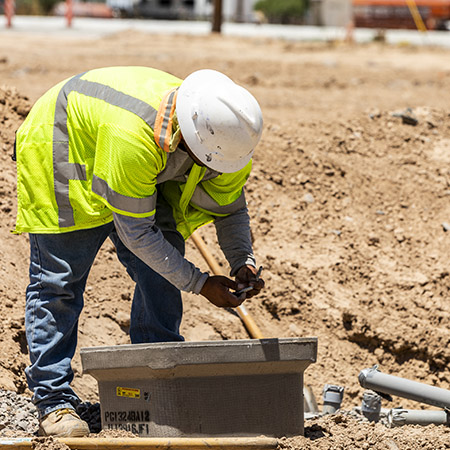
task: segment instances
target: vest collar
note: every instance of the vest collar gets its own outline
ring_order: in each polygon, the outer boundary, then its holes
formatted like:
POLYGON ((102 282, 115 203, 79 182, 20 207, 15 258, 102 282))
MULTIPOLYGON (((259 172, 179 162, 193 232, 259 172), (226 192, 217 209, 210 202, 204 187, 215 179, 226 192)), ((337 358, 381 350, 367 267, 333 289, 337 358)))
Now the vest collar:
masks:
POLYGON ((178 91, 178 87, 175 87, 164 94, 157 113, 154 129, 154 138, 157 145, 163 150, 168 153, 171 153, 175 151, 181 139, 181 133, 176 114, 176 100, 178 91))

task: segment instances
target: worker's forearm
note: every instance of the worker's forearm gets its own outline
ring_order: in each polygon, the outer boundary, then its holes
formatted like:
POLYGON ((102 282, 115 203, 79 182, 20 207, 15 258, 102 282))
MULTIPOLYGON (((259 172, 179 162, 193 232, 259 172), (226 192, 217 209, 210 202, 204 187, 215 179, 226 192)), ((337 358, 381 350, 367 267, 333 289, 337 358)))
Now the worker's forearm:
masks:
POLYGON ((170 244, 164 237, 162 233, 155 225, 154 218, 134 218, 114 213, 114 221, 119 237, 127 248, 154 270, 179 289, 188 292, 199 294, 208 276, 207 274, 202 272, 193 264, 184 258, 177 249, 170 244))
POLYGON ((249 265, 256 266, 251 240, 250 225, 250 221, 247 208, 243 208, 235 213, 225 217, 218 217, 215 221, 216 230, 219 244, 225 256, 231 267, 231 275, 234 276, 238 269, 244 265, 249 265))

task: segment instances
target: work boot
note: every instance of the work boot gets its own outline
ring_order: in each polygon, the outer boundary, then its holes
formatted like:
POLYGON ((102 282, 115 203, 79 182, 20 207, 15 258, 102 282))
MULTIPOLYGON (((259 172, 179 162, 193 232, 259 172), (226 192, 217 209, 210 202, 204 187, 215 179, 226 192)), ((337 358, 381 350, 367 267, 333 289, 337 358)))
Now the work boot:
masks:
POLYGON ((89 435, 89 427, 87 423, 81 419, 73 409, 67 408, 59 409, 48 414, 41 419, 38 432, 39 436, 78 437, 89 435))

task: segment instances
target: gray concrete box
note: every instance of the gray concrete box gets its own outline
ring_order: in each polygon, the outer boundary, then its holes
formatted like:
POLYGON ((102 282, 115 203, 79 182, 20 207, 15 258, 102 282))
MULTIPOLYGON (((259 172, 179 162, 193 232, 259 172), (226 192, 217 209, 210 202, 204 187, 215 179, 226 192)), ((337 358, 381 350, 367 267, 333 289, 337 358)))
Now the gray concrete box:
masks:
POLYGON ((124 345, 81 349, 83 372, 92 375, 98 382, 103 429, 125 429, 144 437, 198 437, 205 436, 218 437, 263 435, 277 437, 303 434, 304 429, 303 390, 303 373, 310 364, 316 361, 317 351, 317 338, 287 338, 279 339, 212 341, 124 345))

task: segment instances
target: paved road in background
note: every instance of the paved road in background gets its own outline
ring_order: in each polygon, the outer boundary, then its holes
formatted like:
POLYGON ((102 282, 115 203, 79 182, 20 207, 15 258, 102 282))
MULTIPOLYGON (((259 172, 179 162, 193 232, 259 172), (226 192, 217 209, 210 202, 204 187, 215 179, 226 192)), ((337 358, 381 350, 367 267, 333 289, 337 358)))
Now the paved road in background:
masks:
MULTIPOLYGON (((6 26, 6 20, 4 16, 0 16, 0 36, 4 33, 20 33, 24 32, 51 35, 60 35, 79 39, 99 37, 127 30, 134 30, 151 33, 208 35, 211 30, 210 22, 194 21, 164 21, 129 19, 110 19, 74 18, 71 29, 67 27, 66 20, 62 17, 15 16, 13 20, 13 26, 10 30, 6 26)), ((224 23, 222 27, 222 34, 230 36, 280 38, 293 41, 320 41, 341 40, 345 38, 346 32, 345 28, 301 26, 289 26, 266 24, 248 24, 224 23)), ((450 48, 450 31, 431 31, 424 33, 413 30, 385 30, 385 38, 388 43, 395 44, 432 45, 450 48)), ((371 29, 355 29, 353 35, 356 42, 363 43, 373 41, 378 31, 371 29)))

